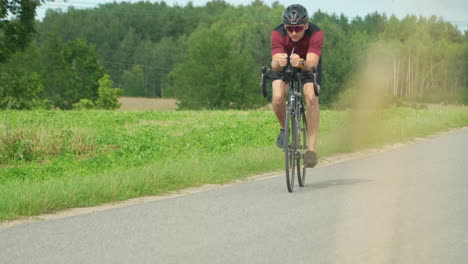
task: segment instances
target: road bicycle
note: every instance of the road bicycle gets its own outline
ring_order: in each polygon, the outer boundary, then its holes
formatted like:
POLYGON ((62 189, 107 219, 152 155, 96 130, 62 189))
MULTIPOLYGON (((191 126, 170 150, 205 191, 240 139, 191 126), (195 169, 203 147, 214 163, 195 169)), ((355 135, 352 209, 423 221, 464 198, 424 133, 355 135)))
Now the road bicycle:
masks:
MULTIPOLYGON (((285 155, 285 167, 287 188, 289 192, 293 192, 295 181, 295 175, 297 175, 299 186, 304 188, 306 173, 306 168, 304 165, 304 155, 307 150, 308 138, 306 115, 306 105, 304 101, 302 79, 307 74, 303 71, 291 66, 289 60, 287 65, 281 73, 276 73, 263 67, 261 73, 261 85, 263 96, 267 98, 266 85, 266 80, 282 79, 287 84, 289 84, 289 90, 286 99, 286 111, 285 130, 283 148, 285 155)), ((319 96, 317 84, 317 74, 316 67, 311 67, 311 74, 308 74, 308 78, 313 77, 314 95, 319 96)))

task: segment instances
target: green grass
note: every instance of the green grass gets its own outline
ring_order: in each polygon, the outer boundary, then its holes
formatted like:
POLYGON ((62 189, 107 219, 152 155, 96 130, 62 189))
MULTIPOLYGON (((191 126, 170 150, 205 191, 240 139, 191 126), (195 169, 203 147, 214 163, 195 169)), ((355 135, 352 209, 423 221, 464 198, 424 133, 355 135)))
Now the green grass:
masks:
MULTIPOLYGON (((278 130, 277 122, 271 111, 219 111, 127 112, 93 111, 72 112, 60 111, 0 111, 0 221, 51 212, 73 207, 90 206, 142 196, 160 194, 208 183, 222 183, 260 173, 283 169, 283 153, 274 144, 278 130)), ((453 128, 468 126, 468 112, 466 108, 427 109, 394 108, 381 111, 356 111, 350 112, 322 111, 317 152, 321 158, 340 152, 347 152, 399 142, 403 142, 453 128)))

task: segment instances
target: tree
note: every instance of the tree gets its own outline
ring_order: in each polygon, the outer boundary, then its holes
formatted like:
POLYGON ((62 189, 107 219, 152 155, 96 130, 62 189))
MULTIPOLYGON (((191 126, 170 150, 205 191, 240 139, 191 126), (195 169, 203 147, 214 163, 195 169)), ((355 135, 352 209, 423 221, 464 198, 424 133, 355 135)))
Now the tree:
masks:
MULTIPOLYGON (((199 7, 189 3, 185 6, 171 6, 163 2, 145 2, 133 3, 125 2, 100 4, 96 9, 69 9, 65 12, 49 10, 42 22, 38 22, 37 46, 40 50, 40 63, 29 60, 35 68, 24 65, 10 64, 23 69, 14 73, 35 73, 45 89, 43 93, 61 108, 68 108, 73 101, 85 95, 94 101, 97 97, 97 81, 103 73, 83 65, 103 65, 119 87, 125 88, 127 92, 141 90, 131 94, 155 97, 186 97, 183 107, 214 108, 243 107, 233 102, 246 102, 250 99, 239 99, 242 94, 252 92, 255 98, 260 66, 269 65, 271 58, 269 46, 271 30, 280 23, 284 7, 275 1, 270 7, 260 0, 255 0, 250 5, 234 6, 220 0, 216 0, 199 7), (84 60, 78 59, 76 52, 92 53, 86 47, 94 46, 99 58, 99 64, 91 62, 96 59, 84 60), (204 98, 201 104, 189 107, 190 98, 204 98), (240 92, 229 87, 240 84, 240 92), (73 43, 78 39, 85 40, 84 44, 73 43), (198 52, 207 56, 198 58, 198 52), (231 78, 235 81, 222 82, 231 78)), ((348 20, 344 15, 328 14, 319 10, 310 16, 312 21, 324 30, 325 36, 323 54, 323 74, 321 104, 329 106, 341 98, 340 93, 359 94, 351 90, 360 85, 354 76, 359 76, 359 63, 366 60, 370 46, 381 45, 388 52, 380 58, 389 72, 385 79, 392 94, 402 100, 410 100, 455 102, 460 101, 460 89, 467 90, 466 57, 462 51, 468 40, 468 33, 462 34, 452 25, 441 18, 409 16, 400 20, 396 17, 374 13, 348 20)), ((5 6, 6 0, 0 3, 5 6)), ((26 77, 21 74, 17 78, 26 77)))
POLYGON ((6 71, 4 72, 0 72, 0 109, 25 109, 29 110, 39 108, 49 108, 50 104, 41 95, 43 88, 39 75, 34 72, 21 72, 12 74, 6 71))
POLYGON ((0 109, 24 109, 49 108, 52 106, 48 100, 44 97, 44 84, 39 69, 38 71, 39 57, 39 52, 36 41, 34 41, 22 52, 17 52, 11 55, 8 60, 0 65, 0 109))
MULTIPOLYGON (((165 37, 155 44, 149 40, 143 41, 135 50, 134 62, 138 65, 141 65, 143 72, 140 81, 144 83, 141 87, 143 96, 152 97, 164 97, 164 91, 167 81, 167 76, 174 66, 174 63, 181 61, 181 55, 183 56, 185 49, 180 47, 185 44, 181 39, 177 40, 171 37, 165 37)), ((123 88, 127 89, 125 84, 123 88)))
POLYGON ((32 39, 32 35, 35 31, 34 26, 34 21, 36 9, 44 0, 31 0, 27 1, 19 0, 2 0, 0 3, 0 63, 5 61, 16 51, 25 49, 32 39))
POLYGON ((188 61, 179 65, 171 72, 172 88, 176 97, 180 102, 179 107, 185 109, 245 109, 258 107, 264 103, 259 91, 258 84, 258 74, 256 65, 248 54, 236 52, 231 46, 231 42, 227 38, 223 27, 215 25, 209 28, 202 26, 195 31, 190 38, 189 42, 191 45, 188 52, 189 56, 188 61))
POLYGON ((465 31, 465 35, 464 52, 463 57, 464 65, 463 84, 464 82, 463 97, 463 101, 465 105, 468 105, 468 37, 468 31, 465 31))
POLYGON ((345 33, 337 24, 325 23, 323 24, 319 24, 320 28, 324 31, 325 36, 322 55, 323 78, 322 87, 327 87, 321 90, 320 101, 323 104, 327 104, 335 99, 335 98, 344 87, 344 81, 351 73, 352 69, 352 65, 350 65, 352 59, 351 54, 352 51, 348 45, 350 37, 348 37, 345 33))
POLYGON ((144 71, 142 67, 138 65, 134 65, 131 70, 126 70, 123 75, 122 80, 123 85, 124 89, 124 94, 127 96, 146 96, 144 86, 144 71))
POLYGON ((95 99, 98 97, 98 81, 106 71, 98 62, 98 56, 93 45, 87 44, 84 40, 78 39, 70 42, 66 42, 56 35, 51 35, 41 48, 41 65, 40 70, 44 80, 46 97, 52 101, 55 106, 64 109, 70 109, 72 105, 82 98, 95 99))

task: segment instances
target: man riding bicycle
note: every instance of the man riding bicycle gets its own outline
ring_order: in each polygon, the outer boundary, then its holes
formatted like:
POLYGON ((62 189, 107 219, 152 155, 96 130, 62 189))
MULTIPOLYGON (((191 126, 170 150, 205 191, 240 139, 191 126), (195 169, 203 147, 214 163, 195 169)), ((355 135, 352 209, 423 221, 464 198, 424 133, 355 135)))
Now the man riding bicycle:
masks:
POLYGON ((283 13, 283 24, 279 25, 272 31, 271 38, 271 48, 272 58, 271 67, 273 71, 278 72, 279 78, 273 81, 272 86, 273 93, 272 100, 273 109, 281 127, 276 143, 278 147, 283 148, 285 121, 285 98, 289 90, 289 86, 281 77, 281 73, 288 63, 288 57, 292 67, 304 72, 302 81, 304 94, 307 107, 307 112, 306 116, 308 131, 308 149, 304 156, 304 162, 306 167, 315 167, 318 162, 315 149, 319 123, 319 106, 318 97, 315 95, 313 85, 313 76, 310 72, 312 67, 317 67, 317 78, 318 90, 320 90, 321 77, 322 73, 321 64, 321 58, 323 39, 323 33, 318 26, 308 21, 309 17, 306 9, 302 5, 294 4, 287 7, 283 13))

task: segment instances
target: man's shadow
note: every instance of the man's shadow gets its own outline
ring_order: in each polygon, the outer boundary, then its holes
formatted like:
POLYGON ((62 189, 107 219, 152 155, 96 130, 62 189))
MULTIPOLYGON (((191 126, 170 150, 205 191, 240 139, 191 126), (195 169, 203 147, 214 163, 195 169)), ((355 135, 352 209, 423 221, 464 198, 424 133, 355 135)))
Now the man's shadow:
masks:
POLYGON ((317 189, 333 187, 333 186, 350 185, 362 183, 371 182, 371 180, 361 179, 330 179, 332 180, 328 180, 314 183, 305 184, 304 188, 308 188, 317 189))

